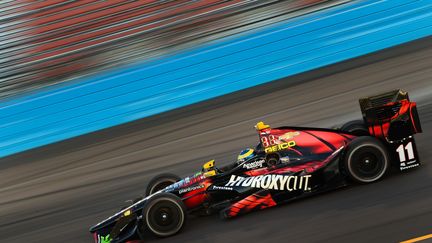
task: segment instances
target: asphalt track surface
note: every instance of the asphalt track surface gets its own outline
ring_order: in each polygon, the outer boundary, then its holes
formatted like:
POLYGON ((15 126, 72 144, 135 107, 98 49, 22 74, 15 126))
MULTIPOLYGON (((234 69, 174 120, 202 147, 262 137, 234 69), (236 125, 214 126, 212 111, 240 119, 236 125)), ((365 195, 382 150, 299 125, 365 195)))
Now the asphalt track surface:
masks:
POLYGON ((184 176, 197 171, 205 161, 215 158, 218 164, 231 163, 240 149, 253 145, 258 141, 253 126, 257 121, 263 120, 274 127, 284 125, 298 125, 327 127, 360 117, 358 98, 397 88, 403 88, 410 92, 411 98, 419 103, 419 112, 425 133, 417 135, 417 144, 423 164, 420 168, 403 173, 392 171, 380 182, 369 185, 357 185, 244 216, 228 221, 222 221, 216 216, 192 218, 180 234, 166 239, 157 239, 150 236, 148 241, 163 242, 382 242, 396 242, 432 233, 432 132, 432 37, 345 62, 174 111, 5 158, 0 160, 0 242, 91 242, 88 227, 108 216, 122 206, 124 200, 133 198, 143 192, 147 181, 156 174, 169 171, 184 176))

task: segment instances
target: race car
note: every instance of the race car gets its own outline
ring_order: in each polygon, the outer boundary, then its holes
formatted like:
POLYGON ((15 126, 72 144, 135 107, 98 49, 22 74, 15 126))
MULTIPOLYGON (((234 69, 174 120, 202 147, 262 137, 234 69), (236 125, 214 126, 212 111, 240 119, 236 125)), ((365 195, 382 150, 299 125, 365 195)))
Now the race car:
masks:
POLYGON ((422 132, 415 102, 410 102, 407 91, 397 90, 374 96, 360 99, 360 103, 363 119, 349 122, 338 129, 333 129, 298 127, 282 127, 272 128, 261 121, 255 125, 259 138, 259 144, 253 149, 246 149, 242 151, 235 162, 223 167, 217 167, 214 160, 205 163, 201 170, 193 175, 182 179, 172 174, 162 174, 152 179, 147 185, 145 197, 136 199, 128 206, 89 229, 96 242, 125 242, 143 238, 146 232, 162 237, 172 236, 182 229, 189 214, 204 215, 218 213, 224 219, 235 217, 252 211, 268 208, 301 198, 356 183, 366 184, 375 182, 381 179, 392 165, 403 171, 420 166, 420 162, 413 135, 422 132))

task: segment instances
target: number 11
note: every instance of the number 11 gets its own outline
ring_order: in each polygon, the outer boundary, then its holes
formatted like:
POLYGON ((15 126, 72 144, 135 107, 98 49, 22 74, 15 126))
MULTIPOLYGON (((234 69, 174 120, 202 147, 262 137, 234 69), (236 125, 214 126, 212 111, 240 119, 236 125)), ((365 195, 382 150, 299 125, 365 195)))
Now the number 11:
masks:
POLYGON ((405 151, 406 149, 407 153, 408 153, 408 160, 410 160, 414 159, 414 154, 412 144, 412 142, 409 142, 405 147, 405 149, 404 151, 404 147, 402 143, 396 150, 397 153, 398 151, 400 162, 405 162, 406 160, 405 151))

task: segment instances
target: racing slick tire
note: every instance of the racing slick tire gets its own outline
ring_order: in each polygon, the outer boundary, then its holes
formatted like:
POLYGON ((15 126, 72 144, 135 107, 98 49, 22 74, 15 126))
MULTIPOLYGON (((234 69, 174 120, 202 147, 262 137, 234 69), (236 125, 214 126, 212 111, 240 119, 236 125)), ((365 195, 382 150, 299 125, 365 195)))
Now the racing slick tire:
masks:
POLYGON ((164 173, 159 175, 158 175, 151 180, 148 184, 145 193, 146 197, 147 196, 151 195, 160 190, 163 189, 168 186, 177 182, 182 179, 178 176, 170 173, 164 173))
POLYGON ((173 235, 177 233, 182 229, 186 222, 187 218, 187 211, 186 207, 180 198, 170 193, 158 193, 150 198, 144 207, 142 213, 143 226, 138 229, 142 232, 138 232, 142 235, 144 229, 148 229, 151 233, 159 237, 168 237, 173 235))
POLYGON ((370 136, 369 131, 363 120, 352 120, 354 121, 350 121, 344 124, 340 129, 342 132, 346 132, 357 136, 370 136))
POLYGON ((372 137, 364 136, 355 138, 348 146, 348 148, 343 159, 343 168, 347 175, 354 181, 360 183, 371 183, 377 181, 382 178, 388 169, 390 164, 390 159, 386 147, 377 139, 372 137))

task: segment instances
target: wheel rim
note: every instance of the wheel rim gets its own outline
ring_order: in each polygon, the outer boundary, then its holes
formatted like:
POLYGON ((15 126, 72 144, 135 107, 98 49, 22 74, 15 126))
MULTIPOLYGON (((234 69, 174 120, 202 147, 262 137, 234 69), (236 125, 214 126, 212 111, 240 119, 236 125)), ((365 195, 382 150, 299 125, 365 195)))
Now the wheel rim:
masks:
POLYGON ((385 172, 387 165, 387 159, 384 151, 380 148, 373 145, 366 145, 359 147, 352 152, 349 158, 350 163, 349 168, 353 176, 360 181, 369 182, 379 179, 385 172))
POLYGON ((151 212, 151 216, 155 222, 158 226, 167 226, 171 225, 174 221, 175 213, 173 213, 172 209, 167 207, 162 207, 164 208, 159 208, 151 212))
POLYGON ((183 223, 184 219, 184 215, 182 210, 180 206, 174 201, 170 199, 162 199, 152 203, 149 208, 146 215, 147 224, 151 231, 159 235, 163 236, 167 236, 176 233, 181 227, 183 223))

